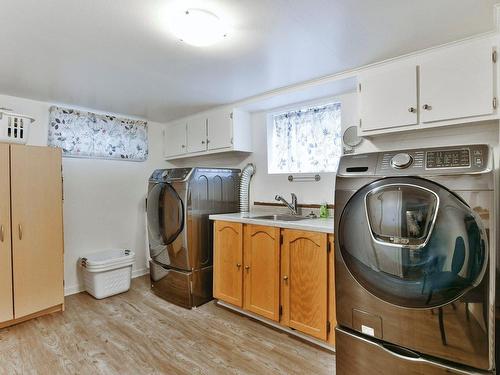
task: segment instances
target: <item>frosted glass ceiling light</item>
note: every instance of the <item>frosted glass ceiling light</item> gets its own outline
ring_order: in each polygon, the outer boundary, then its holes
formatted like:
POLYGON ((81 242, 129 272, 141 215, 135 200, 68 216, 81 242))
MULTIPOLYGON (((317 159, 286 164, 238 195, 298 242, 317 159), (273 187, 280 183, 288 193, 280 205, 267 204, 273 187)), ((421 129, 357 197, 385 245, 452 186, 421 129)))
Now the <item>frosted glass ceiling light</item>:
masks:
POLYGON ((199 47, 212 45, 226 37, 227 33, 227 26, 214 14, 208 11, 200 9, 188 9, 171 21, 171 30, 178 38, 187 43, 199 47))

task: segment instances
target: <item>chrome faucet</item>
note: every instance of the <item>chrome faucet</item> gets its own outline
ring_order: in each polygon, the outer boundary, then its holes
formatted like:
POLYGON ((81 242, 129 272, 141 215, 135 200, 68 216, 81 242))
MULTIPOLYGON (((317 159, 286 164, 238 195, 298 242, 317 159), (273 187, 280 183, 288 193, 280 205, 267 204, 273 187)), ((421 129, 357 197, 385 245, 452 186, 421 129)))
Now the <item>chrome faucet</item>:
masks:
POLYGON ((297 206, 297 198, 296 194, 292 193, 291 192, 292 201, 291 203, 287 202, 282 196, 278 195, 275 196, 275 200, 284 203, 289 210, 290 210, 293 215, 298 215, 297 206))

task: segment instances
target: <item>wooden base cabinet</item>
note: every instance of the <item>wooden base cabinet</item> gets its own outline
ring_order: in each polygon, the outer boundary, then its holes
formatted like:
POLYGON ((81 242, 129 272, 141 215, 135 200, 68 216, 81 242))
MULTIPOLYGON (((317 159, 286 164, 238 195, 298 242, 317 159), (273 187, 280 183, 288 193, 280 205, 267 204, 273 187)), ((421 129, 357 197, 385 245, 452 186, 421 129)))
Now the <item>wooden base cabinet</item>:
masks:
POLYGON ((218 299, 300 332, 335 345, 335 336, 333 330, 335 326, 335 303, 333 235, 324 233, 285 229, 274 227, 216 221, 214 227, 214 296, 218 299))
POLYGON ((284 238, 282 249, 282 302, 283 314, 282 323, 292 328, 322 340, 327 340, 328 330, 328 267, 327 234, 295 230, 283 229, 284 238))
POLYGON ((280 228, 254 225, 245 225, 244 231, 245 235, 244 242, 244 308, 271 320, 278 322, 279 318, 280 282, 279 274, 280 266, 280 228))
POLYGON ((3 177, 0 186, 0 326, 7 326, 9 322, 16 323, 24 318, 46 310, 52 312, 56 309, 62 310, 64 302, 62 194, 61 151, 55 148, 0 144, 0 169, 3 177))
POLYGON ((239 307, 243 307, 243 285, 242 274, 243 252, 243 224, 230 222, 216 221, 214 227, 214 297, 239 307))

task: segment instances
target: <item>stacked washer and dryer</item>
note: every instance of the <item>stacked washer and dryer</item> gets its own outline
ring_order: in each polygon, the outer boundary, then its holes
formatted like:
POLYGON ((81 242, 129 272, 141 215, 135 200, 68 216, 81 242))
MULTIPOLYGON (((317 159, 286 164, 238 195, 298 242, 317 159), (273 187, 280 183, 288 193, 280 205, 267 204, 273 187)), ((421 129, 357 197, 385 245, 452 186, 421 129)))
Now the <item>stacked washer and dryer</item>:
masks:
POLYGON ((497 193, 492 153, 487 145, 464 146, 407 150, 403 151, 348 155, 341 158, 335 186, 335 250, 336 304, 337 308, 336 359, 337 375, 378 374, 458 374, 495 373, 495 305, 497 268, 497 193))

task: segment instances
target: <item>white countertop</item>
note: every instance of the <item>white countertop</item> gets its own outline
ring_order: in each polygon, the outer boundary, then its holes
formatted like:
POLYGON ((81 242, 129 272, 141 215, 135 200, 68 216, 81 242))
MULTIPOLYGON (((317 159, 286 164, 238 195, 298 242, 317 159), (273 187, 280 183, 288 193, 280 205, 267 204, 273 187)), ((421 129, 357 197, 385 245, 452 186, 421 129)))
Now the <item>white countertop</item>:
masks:
POLYGON ((329 233, 334 233, 334 222, 333 218, 326 218, 306 219, 298 221, 285 221, 265 219, 257 219, 254 217, 258 216, 269 215, 269 212, 251 212, 249 213, 214 214, 208 216, 210 220, 216 220, 242 223, 268 226, 292 229, 329 233))

